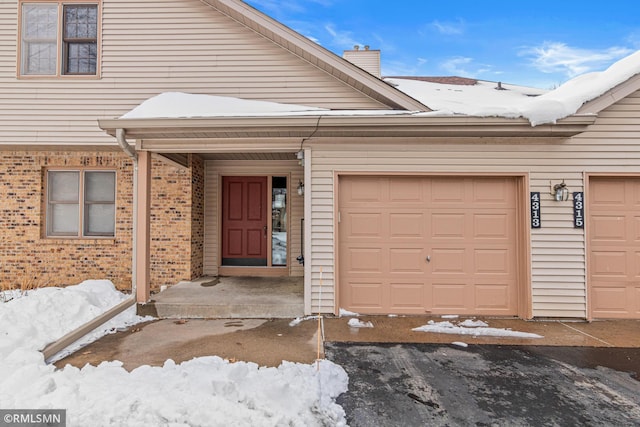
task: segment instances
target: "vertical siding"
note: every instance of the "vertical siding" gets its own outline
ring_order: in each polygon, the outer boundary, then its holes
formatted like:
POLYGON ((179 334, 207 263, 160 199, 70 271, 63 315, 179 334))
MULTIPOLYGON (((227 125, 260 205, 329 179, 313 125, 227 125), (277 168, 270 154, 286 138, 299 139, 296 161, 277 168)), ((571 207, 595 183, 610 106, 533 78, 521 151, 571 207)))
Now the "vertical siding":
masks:
POLYGON ((203 270, 204 275, 214 276, 218 276, 218 212, 217 208, 218 202, 218 194, 219 186, 218 173, 209 161, 205 161, 204 208, 204 221, 203 270))
POLYGON ((0 144, 78 145, 93 144, 114 144, 114 139, 98 129, 96 119, 118 117, 150 97, 166 91, 179 91, 275 101, 333 108, 385 108, 332 76, 258 35, 198 0, 103 0, 102 28, 101 75, 98 79, 50 78, 16 78, 17 45, 17 0, 5 0, 0 3, 0 134, 0 144))
POLYGON ((290 176, 288 201, 289 205, 289 233, 288 238, 289 242, 288 265, 291 276, 303 276, 303 268, 296 259, 301 254, 301 239, 300 222, 304 214, 304 198, 297 194, 297 186, 300 180, 303 180, 303 170, 296 161, 263 161, 231 160, 207 160, 205 164, 205 222, 204 257, 204 275, 217 275, 219 262, 218 232, 219 226, 219 208, 218 204, 219 176, 224 174, 237 175, 245 174, 250 175, 258 174, 290 176))
MULTIPOLYGON (((322 266, 324 272, 322 298, 320 302, 319 276, 315 273, 311 283, 313 308, 321 306, 325 312, 334 312, 335 267, 334 238, 334 192, 338 188, 333 176, 338 172, 413 173, 476 173, 481 174, 502 173, 527 174, 530 178, 529 191, 541 191, 542 228, 531 232, 531 250, 531 270, 523 273, 530 276, 533 317, 576 317, 583 318, 587 316, 587 301, 585 231, 573 228, 573 206, 571 201, 555 202, 550 193, 549 182, 558 183, 564 179, 571 191, 584 191, 583 173, 640 173, 640 104, 640 94, 636 93, 604 111, 599 119, 584 134, 565 140, 492 141, 485 138, 477 143, 440 143, 429 141, 394 141, 370 140, 367 145, 356 145, 336 140, 334 144, 312 144, 311 201, 311 261, 314 273, 317 267, 322 266)), ((529 211, 527 206, 522 206, 524 224, 529 224, 529 211)))

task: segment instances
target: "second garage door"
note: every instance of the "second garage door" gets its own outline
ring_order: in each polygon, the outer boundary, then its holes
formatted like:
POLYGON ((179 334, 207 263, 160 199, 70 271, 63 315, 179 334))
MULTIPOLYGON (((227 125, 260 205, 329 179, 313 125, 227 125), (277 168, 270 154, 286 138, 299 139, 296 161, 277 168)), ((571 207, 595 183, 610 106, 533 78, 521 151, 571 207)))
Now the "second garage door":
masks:
POLYGON ((356 312, 374 314, 450 314, 473 315, 517 315, 518 298, 517 283, 516 177, 396 177, 341 176, 339 182, 339 307, 356 312))
POLYGON ((596 318, 617 318, 640 319, 640 178, 593 177, 590 181, 589 202, 590 269, 589 284, 591 300, 591 317, 596 318))

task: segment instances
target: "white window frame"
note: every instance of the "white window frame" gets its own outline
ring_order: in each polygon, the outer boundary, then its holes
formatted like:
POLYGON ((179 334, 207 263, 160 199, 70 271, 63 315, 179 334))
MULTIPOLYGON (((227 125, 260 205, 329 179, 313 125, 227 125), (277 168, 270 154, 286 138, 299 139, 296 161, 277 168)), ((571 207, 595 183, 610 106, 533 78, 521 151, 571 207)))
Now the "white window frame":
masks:
POLYGON ((45 215, 46 224, 45 229, 45 236, 51 238, 83 238, 87 239, 106 238, 115 238, 117 219, 117 171, 110 169, 77 169, 50 169, 46 171, 46 192, 45 215), (113 199, 106 201, 93 201, 87 200, 85 189, 86 175, 90 173, 109 173, 113 174, 114 187, 113 190, 113 199), (78 192, 76 201, 52 200, 52 174, 56 173, 76 173, 78 181, 78 192), (89 206, 98 204, 109 205, 113 205, 113 222, 112 231, 108 232, 89 232, 87 228, 89 221, 89 206), (70 205, 77 205, 78 222, 75 232, 56 232, 52 230, 54 206, 59 205, 70 205))
MULTIPOLYGON (((101 22, 102 10, 101 12, 102 0, 20 0, 19 4, 18 51, 17 76, 23 78, 98 78, 100 74, 101 44, 101 22), (84 6, 96 6, 97 21, 96 36, 96 57, 95 72, 91 73, 77 73, 65 72, 67 61, 64 56, 69 54, 64 38, 64 8, 67 6, 84 6), (28 46, 28 42, 25 38, 24 30, 25 22, 24 5, 55 5, 57 9, 57 18, 55 55, 56 55, 54 72, 46 74, 45 73, 27 72, 26 62, 28 59, 26 53, 28 46)), ((33 42, 38 42, 38 40, 33 40, 33 42)), ((50 41, 54 41, 52 37, 50 41)))

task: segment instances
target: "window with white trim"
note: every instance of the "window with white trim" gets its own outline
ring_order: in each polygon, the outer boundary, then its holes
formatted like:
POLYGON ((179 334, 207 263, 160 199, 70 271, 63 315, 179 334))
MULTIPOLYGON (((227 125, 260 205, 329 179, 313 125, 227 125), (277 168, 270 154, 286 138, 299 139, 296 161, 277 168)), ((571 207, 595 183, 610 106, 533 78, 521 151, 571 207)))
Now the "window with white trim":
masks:
POLYGON ((67 170, 48 170, 47 178, 46 235, 50 237, 115 237, 115 215, 116 175, 115 171, 67 170))
POLYGON ((81 75, 96 75, 98 58, 98 3, 82 3, 43 0, 39 2, 21 2, 20 74, 31 76, 81 75))

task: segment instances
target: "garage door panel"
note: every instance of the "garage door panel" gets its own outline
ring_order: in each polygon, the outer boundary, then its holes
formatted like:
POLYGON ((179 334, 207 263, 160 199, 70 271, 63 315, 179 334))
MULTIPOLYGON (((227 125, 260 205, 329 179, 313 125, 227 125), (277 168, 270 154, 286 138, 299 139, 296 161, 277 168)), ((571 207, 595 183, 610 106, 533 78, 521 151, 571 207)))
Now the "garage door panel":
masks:
POLYGON ((353 247, 351 248, 345 248, 345 254, 347 261, 348 271, 351 273, 362 273, 381 274, 384 266, 383 260, 384 256, 383 249, 374 247, 353 247))
POLYGON ((464 239, 465 235, 465 228, 466 222, 464 213, 451 213, 448 212, 444 213, 435 213, 431 215, 431 237, 435 239, 441 238, 452 239, 450 238, 464 239))
POLYGON ((405 239, 409 238, 418 239, 423 239, 425 234, 426 224, 425 213, 407 213, 393 212, 389 214, 389 233, 391 239, 405 239))
POLYGON ((615 241, 622 242, 626 241, 626 232, 627 226, 625 217, 618 214, 614 215, 593 215, 591 219, 591 225, 592 241, 615 241))
POLYGON ((408 177, 389 177, 378 180, 363 178, 361 184, 381 186, 381 191, 366 190, 367 198, 373 200, 372 194, 382 194, 381 203, 366 201, 354 201, 343 188, 355 189, 351 181, 361 181, 359 176, 340 177, 339 270, 340 307, 363 313, 382 314, 389 313, 422 314, 426 312, 446 314, 492 314, 517 315, 516 233, 515 178, 408 177), (487 295, 486 302, 477 303, 476 286, 484 286, 480 294, 487 295), (378 296, 368 299, 360 294, 369 290, 383 299, 378 303, 378 296), (501 187, 495 191, 491 189, 495 184, 501 187))
POLYGON ((462 314, 466 314, 470 308, 469 299, 469 292, 467 285, 463 283, 452 284, 442 283, 434 283, 432 286, 432 311, 439 313, 445 313, 443 312, 462 314))
POLYGON ((358 238, 379 239, 382 233, 384 220, 381 213, 345 212, 343 216, 344 227, 347 238, 358 238))
POLYGON ((466 191, 465 193, 466 184, 464 180, 453 177, 449 178, 431 178, 430 181, 431 186, 430 197, 430 207, 437 208, 442 205, 448 206, 457 205, 464 205, 466 202, 466 191))
POLYGON ((593 308, 595 311, 608 312, 623 312, 626 310, 627 290, 625 286, 613 286, 609 287, 598 287, 593 289, 594 297, 594 303, 593 308))
POLYGON ((374 310, 383 309, 383 291, 384 287, 382 282, 350 282, 348 288, 348 296, 349 306, 354 308, 374 310))
POLYGON ((425 200, 426 196, 425 183, 423 179, 414 177, 412 178, 402 178, 398 177, 389 180, 389 201, 394 204, 411 203, 418 203, 422 204, 425 200))
POLYGON ((382 179, 375 177, 359 177, 359 179, 350 181, 340 190, 344 192, 345 199, 352 203, 356 204, 364 202, 369 203, 383 202, 386 188, 382 179))
POLYGON ((616 251, 611 250, 607 251, 601 251, 597 252, 593 251, 591 255, 592 262, 591 269, 593 277, 598 277, 602 279, 615 277, 616 278, 626 277, 627 273, 627 253, 624 251, 616 251))
POLYGON ((487 178, 473 181, 472 201, 475 205, 480 206, 483 204, 487 204, 494 208, 496 207, 501 208, 512 207, 515 203, 515 198, 514 183, 512 179, 508 178, 487 178))
POLYGON ((392 273, 424 273, 425 265, 425 259, 423 253, 424 252, 422 248, 390 248, 388 257, 389 261, 389 271, 392 273))
POLYGON ((590 205, 593 207, 609 208, 610 207, 620 207, 625 205, 626 201, 624 187, 624 181, 617 179, 599 178, 596 184, 598 185, 591 185, 589 194, 590 198, 590 205))
POLYGON ((474 287, 475 293, 476 308, 483 310, 501 310, 508 311, 510 308, 512 303, 511 290, 507 284, 501 285, 494 284, 492 285, 488 284, 486 285, 477 285, 474 287))
POLYGON ((501 214, 491 213, 477 213, 473 215, 473 235, 474 239, 502 239, 510 242, 513 237, 513 229, 512 218, 515 216, 506 212, 501 214))
POLYGON ((451 249, 435 248, 431 250, 429 266, 431 273, 435 276, 442 274, 465 274, 468 265, 466 249, 462 248, 451 249))
POLYGON ((474 274, 483 275, 481 274, 500 275, 511 275, 513 262, 512 253, 509 249, 476 249, 474 252, 474 274))
POLYGON ((391 312, 400 313, 422 311, 424 310, 425 302, 425 295, 424 297, 425 287, 423 282, 415 282, 413 283, 390 283, 390 306, 391 312))

